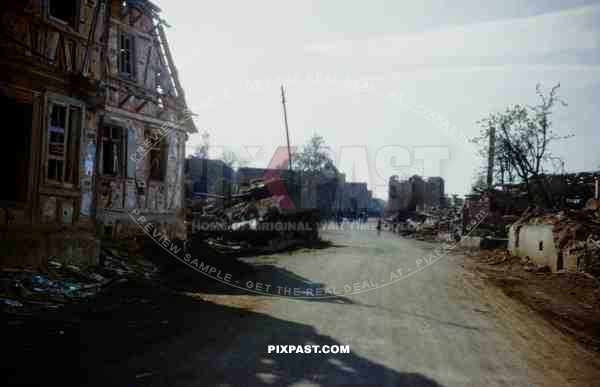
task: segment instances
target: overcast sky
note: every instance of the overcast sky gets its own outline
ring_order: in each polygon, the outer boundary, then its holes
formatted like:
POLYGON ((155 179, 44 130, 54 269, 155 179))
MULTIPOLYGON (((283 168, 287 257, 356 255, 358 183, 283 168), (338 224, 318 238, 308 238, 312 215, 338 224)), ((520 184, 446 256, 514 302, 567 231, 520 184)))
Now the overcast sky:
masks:
MULTIPOLYGON (((594 118, 600 103, 600 2, 577 0, 526 1, 522 0, 486 1, 398 0, 340 1, 221 1, 159 0, 163 16, 172 26, 167 32, 189 105, 200 114, 195 119, 198 127, 209 129, 212 144, 233 150, 239 159, 249 159, 261 147, 251 165, 266 167, 277 146, 285 145, 277 77, 296 75, 302 81, 321 74, 323 80, 335 78, 340 84, 288 81, 288 110, 292 144, 301 145, 314 133, 320 133, 339 156, 341 147, 364 146, 369 167, 360 160, 360 153, 348 153, 360 166, 343 160, 339 167, 351 179, 368 182, 382 196, 388 175, 396 173, 390 162, 381 162, 376 170, 375 156, 378 149, 388 145, 403 146, 415 157, 414 147, 436 146, 449 148, 449 159, 441 162, 440 173, 446 181, 447 193, 468 193, 477 161, 456 138, 422 114, 426 107, 466 135, 475 136, 479 130, 475 121, 512 103, 535 103, 535 86, 538 82, 547 88, 560 81, 560 93, 569 105, 557 109, 554 118, 555 130, 576 135, 553 150, 565 158, 567 171, 600 169, 600 128, 594 118), (204 109, 193 108, 212 95, 215 102, 227 93, 231 96, 204 109), (388 97, 393 92, 404 94, 401 105, 388 97), (255 81, 266 78, 271 82, 259 84, 255 81)), ((404 173, 423 171, 423 163, 414 159, 410 170, 403 169, 404 173)), ((190 144, 201 142, 199 136, 192 136, 190 144)))

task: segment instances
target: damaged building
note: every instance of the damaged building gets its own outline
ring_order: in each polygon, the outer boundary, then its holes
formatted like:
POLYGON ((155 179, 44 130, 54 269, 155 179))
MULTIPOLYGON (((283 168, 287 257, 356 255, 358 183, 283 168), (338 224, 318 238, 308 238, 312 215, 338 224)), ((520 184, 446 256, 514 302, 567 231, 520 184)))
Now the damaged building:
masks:
POLYGON ((142 232, 128 214, 136 209, 158 225, 173 239, 184 236, 183 215, 183 185, 184 147, 188 134, 195 130, 168 46, 159 8, 145 0, 31 0, 27 1, 3 1, 0 7, 2 22, 0 44, 0 106, 3 118, 11 129, 0 153, 7 172, 0 194, 0 226, 2 230, 2 258, 4 262, 36 265, 53 255, 67 261, 94 263, 98 258, 101 239, 129 238, 142 232))
POLYGON ((399 211, 418 212, 444 207, 446 205, 445 194, 445 185, 443 177, 431 177, 424 179, 418 175, 414 175, 408 179, 402 180, 392 177, 389 182, 388 187, 388 203, 387 212, 394 213, 399 211))
POLYGON ((510 226, 508 249, 512 255, 527 259, 540 268, 546 266, 553 272, 564 270, 569 271, 583 271, 588 272, 596 276, 600 275, 600 212, 596 209, 573 210, 569 209, 556 212, 552 211, 548 212, 539 209, 528 211, 516 222, 510 226))

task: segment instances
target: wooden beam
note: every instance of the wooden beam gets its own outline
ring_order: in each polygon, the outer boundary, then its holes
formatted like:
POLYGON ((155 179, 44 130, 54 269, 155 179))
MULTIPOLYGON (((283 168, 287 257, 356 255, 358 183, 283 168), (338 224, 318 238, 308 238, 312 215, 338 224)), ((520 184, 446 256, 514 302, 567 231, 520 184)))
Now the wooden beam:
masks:
POLYGON ((123 105, 129 101, 129 99, 133 96, 130 94, 128 94, 127 97, 120 101, 119 106, 119 108, 122 108, 123 105))
POLYGON ((136 28, 133 27, 128 24, 124 23, 120 20, 117 18, 111 17, 110 22, 116 24, 117 26, 122 27, 123 31, 127 31, 126 32, 146 40, 150 40, 154 37, 152 35, 147 33, 143 30, 136 28))
POLYGON ((175 85, 179 98, 184 98, 184 92, 179 79, 178 72, 175 65, 166 36, 164 29, 161 24, 158 28, 159 33, 168 63, 167 64, 175 85))
POLYGON ((101 66, 101 77, 104 78, 110 73, 110 62, 109 58, 107 54, 109 47, 109 36, 110 24, 112 8, 112 2, 107 0, 104 15, 104 23, 102 31, 100 60, 101 66))
POLYGON ((120 78, 108 77, 107 81, 108 85, 112 87, 117 90, 121 91, 125 94, 126 93, 131 94, 141 99, 147 99, 155 103, 159 97, 159 95, 157 91, 147 89, 131 81, 120 78))
MULTIPOLYGON (((115 108, 117 107, 106 106, 104 110, 109 113, 126 118, 135 120, 139 121, 155 126, 159 126, 167 125, 168 128, 171 123, 165 120, 155 118, 147 115, 136 113, 131 112, 121 109, 115 108)), ((189 132, 193 132, 187 124, 187 123, 178 127, 178 130, 189 132)))
POLYGON ((148 73, 151 57, 153 45, 149 45, 146 60, 144 73, 143 84, 145 88, 146 86, 148 75, 148 73))
POLYGON ((136 24, 141 18, 144 14, 143 12, 138 9, 136 9, 137 13, 138 13, 136 17, 135 17, 132 21, 130 17, 130 24, 131 26, 135 26, 135 22, 136 24))
POLYGON ((145 106, 148 102, 148 100, 143 100, 143 102, 135 109, 136 113, 139 113, 145 106))
POLYGON ((96 1, 96 8, 94 9, 92 22, 89 33, 85 51, 84 59, 81 68, 81 74, 86 75, 88 70, 88 66, 90 57, 90 48, 96 34, 96 30, 103 0, 96 1))

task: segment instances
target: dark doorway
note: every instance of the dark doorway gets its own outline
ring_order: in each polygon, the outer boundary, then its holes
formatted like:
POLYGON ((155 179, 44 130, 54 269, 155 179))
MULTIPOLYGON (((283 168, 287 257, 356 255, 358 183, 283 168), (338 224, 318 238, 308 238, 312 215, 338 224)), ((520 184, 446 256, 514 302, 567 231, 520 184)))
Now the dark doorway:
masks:
POLYGON ((564 266, 563 257, 562 251, 559 251, 558 255, 557 260, 556 270, 558 271, 563 270, 564 266))
POLYGON ((0 185, 0 200, 11 202, 27 202, 31 135, 32 123, 32 104, 21 102, 15 99, 0 95, 0 117, 2 117, 3 137, 0 143, 0 164, 3 169, 3 184, 0 185))

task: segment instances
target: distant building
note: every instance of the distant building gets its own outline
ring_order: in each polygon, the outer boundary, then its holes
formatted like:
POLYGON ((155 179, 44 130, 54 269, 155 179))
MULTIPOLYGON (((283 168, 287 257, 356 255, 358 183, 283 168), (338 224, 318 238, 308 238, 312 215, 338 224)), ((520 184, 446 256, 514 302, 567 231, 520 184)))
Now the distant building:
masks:
POLYGON ((388 187, 388 198, 386 210, 391 213, 396 212, 402 210, 407 210, 410 204, 412 196, 412 183, 408 180, 404 180, 390 179, 388 187))
POLYGON ((344 186, 342 201, 342 211, 355 213, 366 212, 369 208, 371 196, 366 183, 360 182, 346 182, 344 186))
POLYGON ((456 194, 452 194, 450 201, 450 206, 451 206, 458 209, 462 208, 464 204, 464 198, 460 197, 456 194))
POLYGON ((423 194, 424 192, 424 196, 423 200, 425 209, 438 208, 445 207, 445 186, 444 179, 440 177, 430 177, 426 180, 423 194))
POLYGON ((444 207, 446 203, 445 196, 445 184, 443 178, 439 177, 431 177, 425 180, 420 176, 415 175, 406 180, 390 179, 388 186, 388 199, 386 211, 391 212, 404 211, 411 212, 422 211, 434 208, 439 208, 444 207))

